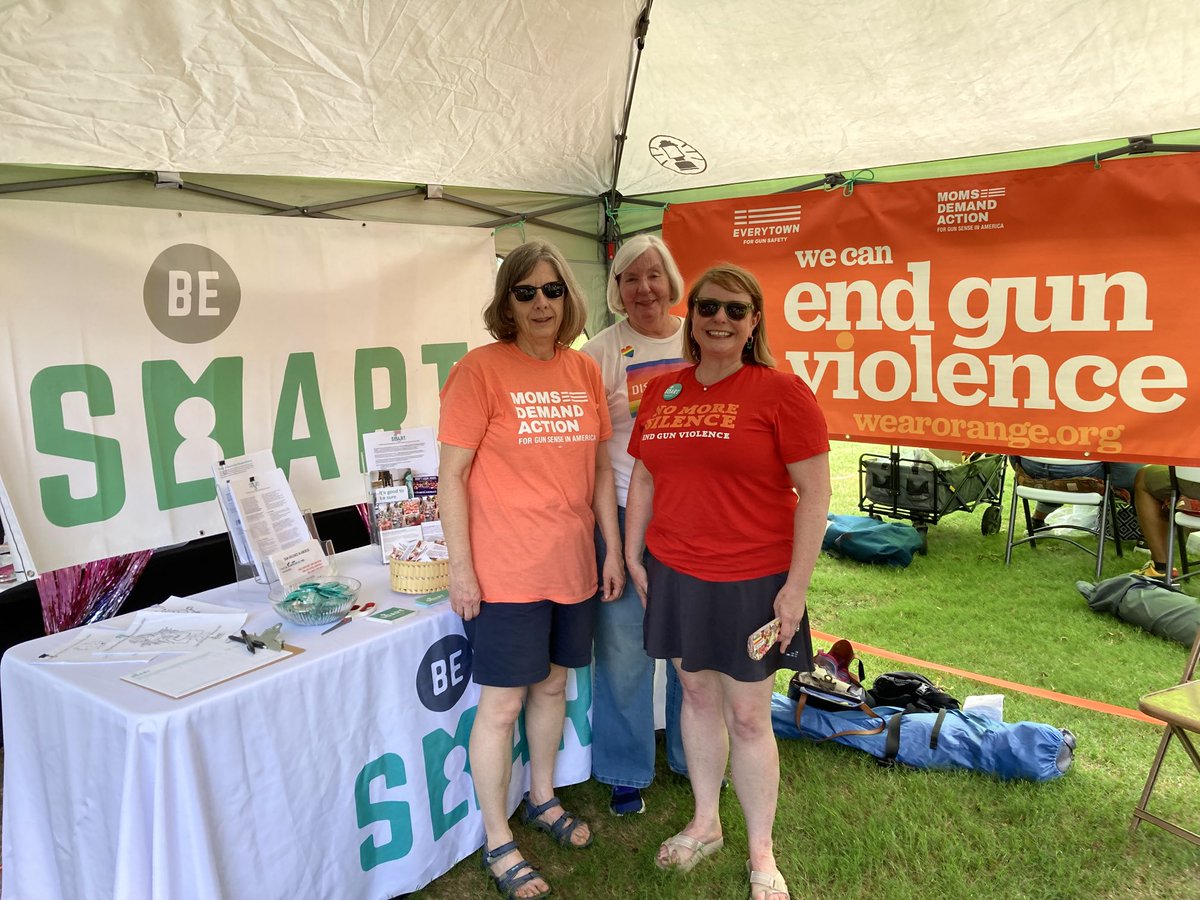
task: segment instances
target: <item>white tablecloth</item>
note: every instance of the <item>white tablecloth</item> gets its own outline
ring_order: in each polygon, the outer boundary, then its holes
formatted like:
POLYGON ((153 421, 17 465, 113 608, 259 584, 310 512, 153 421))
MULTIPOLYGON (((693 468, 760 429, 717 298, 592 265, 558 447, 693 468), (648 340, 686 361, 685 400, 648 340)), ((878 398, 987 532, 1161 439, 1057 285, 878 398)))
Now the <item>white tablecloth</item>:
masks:
MULTIPOLYGON (((63 644, 69 635, 53 635, 12 648, 0 664, 4 714, 3 900, 78 900, 85 897, 142 900, 384 899, 422 887, 479 847, 484 835, 466 764, 466 743, 479 691, 469 679, 469 655, 460 620, 444 604, 421 610, 409 596, 393 593, 374 546, 339 556, 340 571, 363 579, 362 599, 419 610, 393 623, 357 620, 331 633, 285 624, 283 637, 306 652, 176 701, 118 679, 144 663, 60 664, 37 662, 37 656, 63 644)), ((559 755, 556 784, 576 783, 590 777, 590 678, 583 668, 569 680, 564 752, 559 755)), ((202 600, 247 609, 253 632, 279 621, 266 602, 266 587, 245 581, 196 596, 202 600)), ((514 761, 511 809, 528 786, 527 759, 514 761)))

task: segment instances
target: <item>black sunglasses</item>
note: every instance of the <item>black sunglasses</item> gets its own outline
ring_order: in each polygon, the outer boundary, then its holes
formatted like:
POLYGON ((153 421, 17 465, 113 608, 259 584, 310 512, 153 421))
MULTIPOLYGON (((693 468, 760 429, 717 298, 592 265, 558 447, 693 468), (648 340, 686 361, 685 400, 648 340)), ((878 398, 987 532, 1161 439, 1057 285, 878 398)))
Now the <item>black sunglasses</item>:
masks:
POLYGON ((567 287, 562 280, 548 282, 540 286, 521 284, 512 287, 511 292, 517 301, 526 302, 533 300, 539 290, 548 299, 559 299, 566 293, 567 287))
POLYGON ((701 317, 710 318, 716 315, 718 309, 724 308, 727 317, 732 321, 741 321, 748 315, 754 312, 754 306, 753 302, 737 301, 722 301, 706 298, 698 298, 694 305, 695 310, 701 317))

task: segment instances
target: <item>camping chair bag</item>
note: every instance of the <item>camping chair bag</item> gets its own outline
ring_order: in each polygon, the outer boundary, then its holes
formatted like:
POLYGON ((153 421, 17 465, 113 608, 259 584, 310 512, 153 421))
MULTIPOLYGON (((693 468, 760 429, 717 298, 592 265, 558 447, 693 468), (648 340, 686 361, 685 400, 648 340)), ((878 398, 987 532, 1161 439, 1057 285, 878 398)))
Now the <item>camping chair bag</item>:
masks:
POLYGON ((1096 584, 1083 581, 1076 582, 1076 587, 1094 611, 1112 614, 1159 637, 1190 646, 1200 626, 1200 602, 1189 595, 1166 587, 1159 581, 1134 574, 1125 574, 1106 579, 1096 584))
POLYGON ((776 737, 819 741, 827 738, 865 752, 884 762, 889 756, 889 730, 892 738, 894 762, 917 769, 965 769, 994 775, 1003 780, 1049 781, 1065 774, 1073 759, 1075 739, 1069 731, 1034 722, 1004 723, 978 713, 950 710, 939 713, 907 713, 896 707, 876 706, 877 718, 858 710, 832 712, 805 705, 798 728, 794 719, 796 702, 777 692, 772 697, 772 724, 776 737), (880 716, 890 725, 878 734, 842 733, 849 731, 869 731, 880 723, 880 716))
POLYGON ((912 525, 886 522, 869 517, 829 513, 827 517, 827 523, 821 550, 858 561, 906 567, 912 562, 913 555, 920 550, 923 542, 920 533, 912 525))

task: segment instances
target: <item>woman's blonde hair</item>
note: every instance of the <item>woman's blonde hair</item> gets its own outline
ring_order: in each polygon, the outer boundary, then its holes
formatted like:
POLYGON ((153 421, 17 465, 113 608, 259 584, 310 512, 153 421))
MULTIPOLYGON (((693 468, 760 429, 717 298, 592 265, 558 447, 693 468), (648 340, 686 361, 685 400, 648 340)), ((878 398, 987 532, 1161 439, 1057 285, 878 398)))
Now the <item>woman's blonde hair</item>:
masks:
POLYGON ((620 276, 632 263, 649 250, 654 250, 659 254, 670 289, 670 300, 672 307, 682 298, 684 290, 684 282, 678 267, 665 243, 657 237, 647 234, 635 236, 623 244, 617 251, 611 264, 606 296, 608 308, 616 314, 627 314, 620 290, 620 276))
POLYGON ((529 275, 540 261, 548 262, 555 270, 558 278, 566 284, 567 290, 562 300, 563 314, 556 339, 557 343, 568 346, 583 332, 587 317, 583 295, 567 262, 559 249, 546 241, 534 240, 518 246, 505 257, 497 273, 493 297, 483 313, 485 327, 495 340, 511 342, 517 338, 517 326, 511 311, 510 291, 529 275))
POLYGON ((686 319, 683 331, 683 357, 691 363, 699 363, 701 358, 700 348, 692 336, 692 330, 696 302, 702 288, 710 283, 729 291, 748 295, 760 319, 742 352, 742 359, 745 364, 756 364, 774 368, 776 363, 768 345, 763 307, 763 295, 761 287, 753 274, 743 268, 730 264, 722 264, 710 268, 697 278, 688 294, 686 319))

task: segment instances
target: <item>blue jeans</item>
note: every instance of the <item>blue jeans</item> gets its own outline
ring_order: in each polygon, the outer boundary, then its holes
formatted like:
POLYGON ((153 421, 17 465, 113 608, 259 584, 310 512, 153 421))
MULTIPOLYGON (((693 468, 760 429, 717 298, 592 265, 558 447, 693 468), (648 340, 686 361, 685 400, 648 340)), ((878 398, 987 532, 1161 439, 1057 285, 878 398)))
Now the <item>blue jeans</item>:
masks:
MULTIPOLYGON (((1029 477, 1037 479, 1056 479, 1076 477, 1090 477, 1104 479, 1104 465, 1098 462, 1091 466, 1067 466, 1043 463, 1017 456, 1015 458, 1029 477)), ((1124 488, 1132 494, 1134 478, 1143 465, 1139 463, 1131 463, 1109 462, 1108 466, 1114 488, 1124 488)), ((1057 508, 1059 504, 1039 502, 1036 506, 1035 516, 1042 520, 1057 508)))
MULTIPOLYGON (((644 650, 643 608, 631 580, 627 580, 624 592, 614 601, 599 604, 594 637, 594 670, 592 772, 595 780, 608 785, 644 788, 652 782, 655 770, 655 739, 653 697, 654 660, 644 650)), ((668 766, 675 772, 686 776, 687 770, 679 724, 682 690, 673 666, 667 663, 666 732, 668 766)), ((596 542, 598 563, 601 567, 606 553, 606 544, 597 529, 596 542)), ((624 536, 625 508, 617 507, 622 540, 624 536)))

